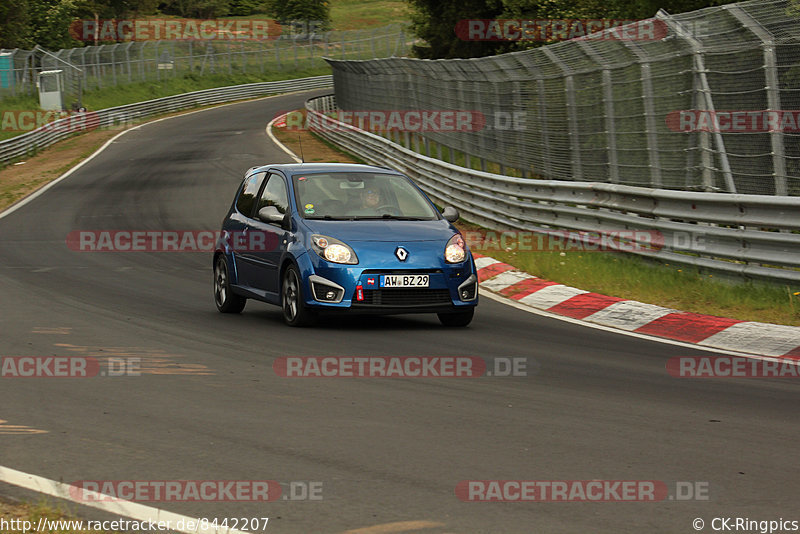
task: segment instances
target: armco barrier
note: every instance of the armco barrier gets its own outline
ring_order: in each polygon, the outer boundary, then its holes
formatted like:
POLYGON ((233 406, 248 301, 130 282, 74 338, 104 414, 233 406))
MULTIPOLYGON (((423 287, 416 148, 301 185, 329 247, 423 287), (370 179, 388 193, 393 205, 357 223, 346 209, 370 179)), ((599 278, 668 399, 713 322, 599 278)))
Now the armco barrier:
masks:
POLYGON ((309 100, 306 104, 310 128, 325 138, 371 163, 398 169, 414 179, 436 203, 455 206, 469 220, 492 229, 511 229, 538 232, 559 229, 588 232, 630 230, 654 230, 663 233, 664 248, 648 250, 644 242, 632 252, 668 263, 690 264, 706 270, 751 278, 767 279, 783 283, 800 283, 800 197, 688 192, 599 183, 518 178, 472 170, 422 155, 382 137, 335 120, 324 114, 336 109, 334 97, 330 95, 309 100))
MULTIPOLYGON (((203 106, 281 93, 331 87, 333 78, 329 75, 297 79, 254 83, 203 90, 101 110, 93 113, 94 126, 102 128, 158 114, 178 111, 203 106)), ((19 157, 28 155, 31 151, 47 147, 75 132, 67 126, 69 119, 61 119, 46 126, 4 141, 0 142, 0 162, 4 163, 19 157)))

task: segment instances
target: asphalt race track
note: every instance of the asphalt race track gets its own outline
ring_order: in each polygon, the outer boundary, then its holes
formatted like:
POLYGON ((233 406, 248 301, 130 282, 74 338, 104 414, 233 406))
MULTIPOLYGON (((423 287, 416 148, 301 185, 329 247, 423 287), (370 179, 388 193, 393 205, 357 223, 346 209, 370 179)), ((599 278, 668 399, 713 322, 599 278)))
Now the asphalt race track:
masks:
MULTIPOLYGON (((217 230, 244 172, 253 165, 290 160, 265 136, 264 127, 278 112, 297 108, 316 91, 226 106, 149 124, 123 135, 75 174, 0 221, 0 356, 82 356, 141 359, 141 376, 78 378, 0 378, 0 465, 62 482, 85 480, 266 480, 322 483, 321 500, 280 500, 273 502, 159 502, 146 504, 194 517, 269 517, 269 533, 411 532, 482 533, 695 532, 691 521, 702 517, 709 532, 713 518, 746 517, 752 520, 800 520, 796 499, 800 489, 798 383, 789 379, 678 379, 664 370, 669 357, 710 354, 537 316, 484 297, 469 329, 444 329, 434 315, 333 320, 305 330, 284 327, 279 309, 250 301, 242 315, 224 316, 213 304, 210 253, 76 252, 65 246, 67 233, 77 230, 217 230), (276 376, 271 364, 280 356, 477 356, 491 362, 496 358, 527 358, 528 376, 461 379, 289 379, 276 376), (454 491, 462 480, 595 480, 663 481, 671 494, 661 502, 461 502, 454 491), (675 488, 680 481, 708 487, 708 500, 681 500, 675 488)), ((22 495, 14 486, 0 484, 0 495, 22 495)))

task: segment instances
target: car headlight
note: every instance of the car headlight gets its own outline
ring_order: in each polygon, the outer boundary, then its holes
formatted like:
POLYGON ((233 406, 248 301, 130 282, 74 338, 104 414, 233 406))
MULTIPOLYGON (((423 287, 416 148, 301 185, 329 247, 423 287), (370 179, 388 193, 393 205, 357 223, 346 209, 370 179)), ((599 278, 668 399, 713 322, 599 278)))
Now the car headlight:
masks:
POLYGON ((459 234, 455 234, 449 240, 445 249, 445 260, 449 263, 460 263, 466 260, 466 246, 463 237, 459 234))
POLYGON ((319 256, 326 260, 334 263, 347 264, 358 264, 358 259, 353 249, 343 242, 339 240, 326 236, 316 234, 311 236, 312 243, 312 247, 319 256))

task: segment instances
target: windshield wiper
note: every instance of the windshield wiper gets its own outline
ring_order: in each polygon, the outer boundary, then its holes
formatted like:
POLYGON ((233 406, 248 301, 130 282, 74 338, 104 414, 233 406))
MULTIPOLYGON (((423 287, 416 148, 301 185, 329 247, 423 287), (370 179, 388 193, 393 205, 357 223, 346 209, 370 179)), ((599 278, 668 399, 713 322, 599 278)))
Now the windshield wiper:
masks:
POLYGON ((377 216, 357 216, 353 219, 362 220, 360 219, 369 220, 404 220, 411 221, 434 220, 431 218, 427 218, 411 216, 394 215, 388 214, 385 214, 377 216))
POLYGON ((325 215, 323 216, 318 216, 306 217, 306 219, 317 220, 353 220, 356 218, 352 216, 337 216, 325 215))

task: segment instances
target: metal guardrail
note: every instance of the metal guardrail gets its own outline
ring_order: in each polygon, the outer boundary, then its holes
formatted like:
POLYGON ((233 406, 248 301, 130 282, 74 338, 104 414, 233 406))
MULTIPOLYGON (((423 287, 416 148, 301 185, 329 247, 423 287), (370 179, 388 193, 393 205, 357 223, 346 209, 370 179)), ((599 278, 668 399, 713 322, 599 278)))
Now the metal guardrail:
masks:
MULTIPOLYGON (((747 0, 671 15, 661 9, 654 19, 628 24, 619 39, 611 28, 584 39, 572 39, 520 51, 478 58, 426 60, 407 58, 356 60, 327 59, 333 70, 338 106, 344 110, 465 110, 485 117, 485 124, 471 130, 435 129, 410 133, 414 138, 448 154, 448 161, 469 157, 479 160, 482 170, 511 174, 502 168, 513 169, 517 176, 703 192, 800 196, 800 146, 796 124, 787 110, 797 110, 800 67, 800 12, 797 0, 747 0), (636 32, 642 23, 656 29, 650 34, 636 32)), ((538 39, 549 27, 546 21, 527 20, 516 24, 531 27, 512 37, 500 29, 498 39, 538 39)), ((492 26, 478 25, 477 36, 491 38, 492 26)), ((571 27, 579 34, 583 28, 577 25, 571 27)))
MULTIPOLYGON (((784 283, 800 283, 800 206, 799 197, 688 192, 601 183, 517 178, 464 168, 420 154, 373 133, 364 131, 324 115, 336 109, 334 95, 310 99, 306 104, 309 128, 325 138, 371 163, 390 166, 407 174, 438 204, 456 206, 466 219, 492 229, 508 229, 547 233, 557 229, 590 233, 626 230, 657 231, 663 236, 663 247, 648 249, 649 241, 633 239, 640 245, 630 252, 669 263, 689 264, 705 270, 750 278, 767 279, 784 283)), ((575 239, 586 242, 585 236, 575 233, 575 239)))
MULTIPOLYGON (((135 120, 159 114, 173 112, 203 106, 281 93, 332 87, 332 77, 328 75, 307 78, 255 83, 202 90, 183 94, 90 112, 84 117, 91 128, 117 127, 128 125, 135 120)), ((19 157, 23 157, 53 144, 60 140, 76 133, 74 116, 58 120, 25 134, 0 142, 0 162, 4 163, 19 157)))

